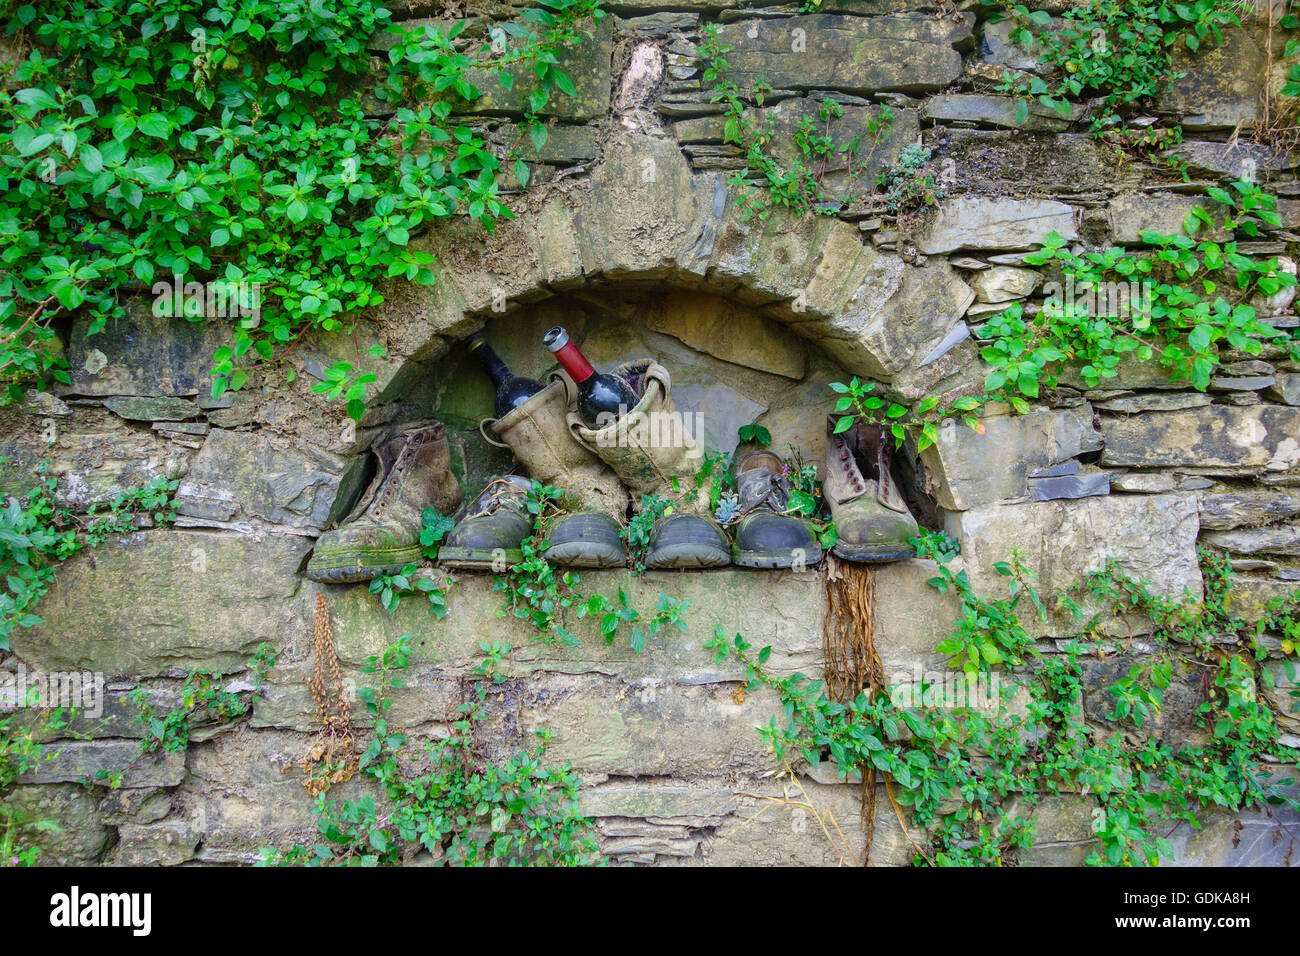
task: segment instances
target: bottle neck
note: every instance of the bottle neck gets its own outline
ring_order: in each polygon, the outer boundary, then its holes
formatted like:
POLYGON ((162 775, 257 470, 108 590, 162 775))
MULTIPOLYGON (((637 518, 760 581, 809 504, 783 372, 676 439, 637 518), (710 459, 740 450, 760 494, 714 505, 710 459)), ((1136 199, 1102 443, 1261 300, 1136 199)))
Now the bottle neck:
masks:
POLYGON ((513 377, 508 367, 496 352, 483 339, 479 338, 470 345, 471 350, 493 382, 498 387, 508 380, 513 377))
POLYGON ((573 380, 577 384, 581 384, 595 375, 597 371, 578 349, 572 341, 567 341, 563 346, 553 353, 564 370, 573 380))

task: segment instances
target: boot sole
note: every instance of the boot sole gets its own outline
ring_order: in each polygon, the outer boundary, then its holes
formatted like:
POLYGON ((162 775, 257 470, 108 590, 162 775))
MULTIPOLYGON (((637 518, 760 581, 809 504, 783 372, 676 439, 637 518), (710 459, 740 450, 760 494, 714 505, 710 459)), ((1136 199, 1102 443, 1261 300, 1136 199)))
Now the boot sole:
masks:
MULTIPOLYGON (((439 549, 438 562, 439 566, 470 570, 496 570, 497 560, 492 553, 475 549, 448 547, 439 549)), ((507 566, 518 564, 524 559, 521 549, 510 549, 505 551, 504 558, 507 566)))
POLYGON ((558 545, 547 550, 543 556, 546 560, 555 564, 566 567, 595 568, 609 568, 626 567, 626 556, 622 549, 594 549, 587 545, 573 544, 575 545, 558 545))
POLYGON ((836 556, 848 561, 862 563, 883 563, 916 557, 916 550, 909 546, 900 550, 896 545, 893 550, 874 548, 867 546, 848 546, 838 543, 831 550, 836 556))
POLYGON ((693 569, 722 567, 731 564, 731 553, 726 549, 717 547, 704 549, 697 542, 688 544, 674 545, 659 549, 647 556, 646 565, 647 569, 693 569))
MULTIPOLYGON (((788 569, 794 567, 795 559, 786 553, 774 554, 766 554, 754 552, 732 551, 732 561, 736 566, 764 569, 788 569)), ((823 559, 824 551, 819 547, 808 550, 803 562, 805 567, 811 567, 817 564, 823 559)))
MULTIPOLYGON (((304 573, 309 580, 327 584, 365 582, 385 574, 395 574, 408 564, 418 563, 423 560, 422 548, 415 548, 392 552, 384 556, 385 563, 365 563, 358 564, 313 566, 310 562, 304 573)), ((372 562, 379 556, 373 554, 370 558, 372 562)))

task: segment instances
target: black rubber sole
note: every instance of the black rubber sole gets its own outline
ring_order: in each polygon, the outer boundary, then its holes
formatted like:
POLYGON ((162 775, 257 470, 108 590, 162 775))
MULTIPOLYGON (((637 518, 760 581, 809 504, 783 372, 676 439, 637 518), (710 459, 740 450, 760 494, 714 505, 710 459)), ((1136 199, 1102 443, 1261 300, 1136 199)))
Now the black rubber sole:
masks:
POLYGON ((916 550, 910 547, 900 550, 875 549, 867 546, 847 546, 840 543, 833 546, 832 551, 836 556, 844 560, 857 563, 884 563, 916 557, 916 550))

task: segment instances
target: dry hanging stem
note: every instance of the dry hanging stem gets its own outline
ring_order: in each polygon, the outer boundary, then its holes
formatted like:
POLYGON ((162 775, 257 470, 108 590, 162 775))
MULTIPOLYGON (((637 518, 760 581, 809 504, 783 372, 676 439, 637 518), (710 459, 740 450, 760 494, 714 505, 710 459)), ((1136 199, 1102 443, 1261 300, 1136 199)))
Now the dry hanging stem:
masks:
POLYGON ((303 785, 314 798, 334 784, 345 782, 357 772, 358 760, 350 721, 351 711, 342 678, 326 600, 323 594, 317 592, 314 619, 314 668, 308 686, 315 703, 321 728, 317 740, 299 763, 304 775, 303 785), (333 688, 327 687, 326 671, 333 688))
MULTIPOLYGON (((838 703, 847 704, 865 690, 878 694, 884 687, 883 665, 874 646, 875 616, 875 568, 839 561, 828 555, 824 582, 826 607, 824 631, 824 678, 828 696, 838 703)), ((866 836, 862 864, 867 866, 874 837, 876 814, 876 772, 874 766, 864 763, 859 766, 861 782, 862 825, 866 836)))

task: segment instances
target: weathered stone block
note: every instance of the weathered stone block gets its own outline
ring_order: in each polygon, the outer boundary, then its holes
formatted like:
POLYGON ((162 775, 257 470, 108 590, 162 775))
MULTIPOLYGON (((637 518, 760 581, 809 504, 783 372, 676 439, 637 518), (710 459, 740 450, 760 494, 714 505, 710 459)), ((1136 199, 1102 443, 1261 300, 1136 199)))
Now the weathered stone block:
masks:
POLYGON ((311 543, 301 538, 158 530, 111 539, 92 551, 80 553, 59 566, 55 586, 39 605, 43 624, 14 634, 12 644, 19 657, 44 670, 92 670, 114 675, 151 676, 192 667, 228 671, 240 670, 261 642, 282 645, 286 627, 295 622, 291 600, 298 588, 297 571, 311 543))
POLYGON ((1300 514, 1300 495, 1277 491, 1261 491, 1225 492, 1206 491, 1199 494, 1200 512, 1200 523, 1202 530, 1222 531, 1237 528, 1263 525, 1300 514))
POLYGON ((108 784, 96 776, 101 771, 109 774, 124 773, 122 786, 130 788, 166 787, 177 786, 185 776, 185 754, 163 750, 151 755, 141 755, 138 741, 65 741, 47 748, 46 754, 19 780, 24 783, 43 784, 51 783, 108 784))
POLYGON ((1091 408, 1086 404, 1076 408, 1061 410, 1038 409, 1026 415, 990 417, 983 420, 985 435, 949 420, 940 430, 938 441, 922 454, 927 490, 942 508, 958 511, 1027 494, 1028 473, 1101 447, 1100 435, 1093 424, 1091 408))
POLYGON ((264 432, 237 432, 215 428, 191 462, 189 472, 176 491, 175 500, 178 514, 212 521, 219 526, 255 518, 285 526, 297 533, 316 537, 328 525, 341 480, 350 467, 360 468, 365 462, 360 458, 350 460, 300 443, 292 446, 264 432))
POLYGON ((151 300, 143 298, 129 303, 122 318, 110 321, 104 330, 93 336, 87 335, 89 319, 80 319, 74 325, 68 351, 72 383, 55 388, 59 394, 98 396, 129 395, 152 396, 183 396, 209 393, 213 352, 230 340, 230 325, 220 321, 190 322, 183 318, 158 317, 152 314, 151 300))
POLYGON ((1105 443, 1102 465, 1126 465, 1138 467, 1193 466, 1231 469, 1247 474, 1269 471, 1290 471, 1300 460, 1300 409, 1279 406, 1259 406, 1237 407, 1214 405, 1189 410, 1121 418, 1103 417, 1101 427, 1105 443))
POLYGON ((825 320, 810 320, 794 326, 799 333, 815 340, 850 371, 861 376, 887 380, 908 367, 918 364, 954 327, 974 299, 974 292, 944 260, 933 260, 920 267, 907 264, 893 254, 878 255, 843 311, 825 320))
POLYGON ((671 335, 693 348, 732 363, 773 373, 797 380, 803 377, 807 361, 806 348, 797 336, 762 316, 727 300, 684 293, 672 293, 652 305, 652 310, 646 317, 646 327, 671 335))
POLYGON ((941 254, 963 249, 1031 249, 1040 246, 1052 231, 1069 240, 1077 236, 1073 209, 1066 204, 1050 200, 995 199, 964 195, 943 202, 929 217, 916 246, 925 254, 941 254))
MULTIPOLYGON (((592 38, 556 51, 557 67, 573 80, 576 95, 570 97, 555 90, 541 113, 567 120, 589 120, 606 114, 610 100, 613 29, 612 18, 606 17, 592 31, 592 38)), ((502 86, 495 70, 475 68, 465 71, 465 79, 482 94, 472 101, 454 99, 458 111, 482 115, 489 114, 522 115, 528 111, 528 98, 535 78, 529 65, 523 62, 509 70, 514 81, 509 90, 502 86)))
POLYGON ((5 795, 5 802, 16 812, 19 819, 51 821, 58 826, 58 830, 21 829, 17 834, 19 844, 38 846, 41 852, 37 859, 39 866, 96 864, 112 839, 113 832, 96 814, 97 797, 94 792, 77 784, 54 784, 35 786, 16 786, 5 795))
POLYGON ((966 12, 951 20, 914 15, 876 18, 850 17, 822 14, 724 24, 719 31, 719 43, 732 48, 727 57, 729 78, 744 86, 763 78, 777 89, 832 89, 863 94, 886 89, 919 92, 940 90, 961 75, 961 56, 953 47, 969 38, 975 18, 966 12))
MULTIPOLYGON (((1186 595, 1198 601, 1202 593, 1202 581, 1197 560, 1196 541, 1198 528, 1196 498, 1191 493, 1141 496, 1115 496, 1011 505, 990 505, 945 515, 946 530, 961 541, 963 561, 976 592, 986 595, 1005 595, 1005 580, 992 566, 1007 559, 1013 547, 1023 552, 1025 565, 1039 575, 1035 585, 1045 597, 1066 589, 1103 567, 1111 556, 1127 574, 1146 580, 1154 593, 1180 600, 1186 595)), ((1081 624, 1062 608, 1050 609, 1049 620, 1043 623, 1028 605, 1019 616, 1032 636, 1066 636, 1076 633, 1081 624)))

